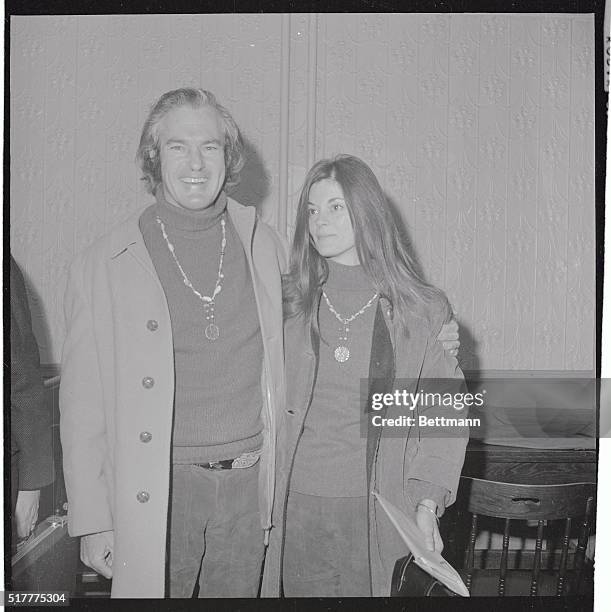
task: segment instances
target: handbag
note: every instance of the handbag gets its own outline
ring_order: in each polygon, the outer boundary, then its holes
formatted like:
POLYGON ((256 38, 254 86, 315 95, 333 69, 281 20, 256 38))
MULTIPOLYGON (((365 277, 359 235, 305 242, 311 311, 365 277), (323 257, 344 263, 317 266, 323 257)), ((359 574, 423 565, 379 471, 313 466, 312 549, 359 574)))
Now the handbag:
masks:
POLYGON ((414 561, 414 557, 412 553, 397 560, 394 567, 391 584, 391 597, 458 597, 458 595, 448 588, 442 583, 417 565, 414 561))

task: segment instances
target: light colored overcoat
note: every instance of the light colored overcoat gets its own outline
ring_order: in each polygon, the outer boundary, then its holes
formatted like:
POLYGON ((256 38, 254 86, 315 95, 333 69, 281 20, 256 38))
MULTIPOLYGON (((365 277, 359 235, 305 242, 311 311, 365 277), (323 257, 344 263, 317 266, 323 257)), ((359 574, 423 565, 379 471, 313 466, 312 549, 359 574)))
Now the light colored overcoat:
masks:
MULTIPOLYGON (((76 536, 114 529, 112 597, 164 598, 167 525, 169 499, 174 386, 173 344, 168 304, 138 226, 139 211, 76 257, 70 269, 65 301, 67 335, 63 349, 60 394, 61 428, 65 479, 69 505, 68 518, 69 534, 76 536)), ((262 377, 262 416, 264 439, 260 473, 259 504, 263 529, 269 532, 274 491, 276 416, 284 400, 283 340, 280 273, 286 265, 284 246, 273 230, 257 219, 255 210, 228 199, 227 209, 245 251, 251 273, 264 346, 262 377)))

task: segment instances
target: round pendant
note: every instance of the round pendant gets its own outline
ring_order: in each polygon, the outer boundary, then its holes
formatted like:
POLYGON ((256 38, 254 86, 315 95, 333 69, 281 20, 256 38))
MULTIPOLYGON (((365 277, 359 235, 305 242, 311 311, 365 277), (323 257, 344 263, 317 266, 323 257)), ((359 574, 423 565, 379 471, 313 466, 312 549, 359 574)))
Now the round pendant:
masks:
POLYGON ((219 329, 217 325, 213 323, 210 323, 205 329, 205 335, 208 340, 213 341, 219 338, 219 329))
POLYGON ((348 360, 350 356, 350 350, 345 346, 338 346, 334 352, 334 356, 337 362, 343 363, 348 360))

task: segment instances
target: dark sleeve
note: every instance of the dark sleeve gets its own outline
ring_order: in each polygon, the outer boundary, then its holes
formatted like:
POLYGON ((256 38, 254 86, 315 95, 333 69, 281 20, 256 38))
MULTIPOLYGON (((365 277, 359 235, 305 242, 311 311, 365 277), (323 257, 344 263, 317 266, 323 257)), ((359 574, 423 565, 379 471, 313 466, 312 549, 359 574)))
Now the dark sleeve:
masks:
POLYGON ((35 490, 53 482, 53 473, 51 415, 50 409, 45 405, 38 347, 32 329, 30 311, 23 276, 11 255, 10 262, 10 306, 11 314, 10 337, 11 367, 11 452, 17 452, 18 478, 18 490, 35 490))

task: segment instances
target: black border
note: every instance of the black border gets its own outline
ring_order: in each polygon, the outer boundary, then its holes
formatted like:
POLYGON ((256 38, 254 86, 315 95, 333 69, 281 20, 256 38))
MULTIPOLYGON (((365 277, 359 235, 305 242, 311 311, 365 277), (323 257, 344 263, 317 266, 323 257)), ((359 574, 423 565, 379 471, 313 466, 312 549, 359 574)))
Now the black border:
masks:
MULTIPOLYGON (((390 0, 379 2, 360 0, 320 3, 294 0, 286 2, 275 0, 254 2, 250 1, 218 3, 177 0, 172 1, 118 0, 54 0, 50 3, 39 0, 5 0, 4 139, 3 245, 4 355, 4 369, 5 381, 9 379, 10 372, 7 359, 10 337, 7 321, 10 306, 8 290, 9 255, 10 113, 10 17, 19 15, 162 14, 320 12, 352 12, 357 13, 378 12, 447 13, 594 13, 595 29, 595 202, 596 298, 596 376, 600 378, 602 341, 602 309, 604 257, 605 195, 608 94, 604 91, 603 54, 604 0, 422 0, 412 3, 390 0)), ((83 610, 131 610, 143 608, 175 611, 207 608, 221 611, 238 610, 290 610, 294 612, 311 609, 334 611, 339 609, 398 610, 446 610, 459 611, 487 610, 519 612, 525 610, 549 612, 553 610, 580 611, 593 610, 593 599, 580 597, 550 598, 486 598, 469 599, 457 598, 441 600, 437 598, 410 600, 384 598, 374 599, 246 600, 236 599, 207 601, 197 600, 104 600, 86 599, 74 600, 71 606, 83 610)), ((10 516, 9 473, 5 468, 10 465, 10 446, 7 442, 10 430, 9 415, 5 409, 4 414, 4 516, 10 516)), ((4 406, 10 405, 10 386, 4 382, 4 406)), ((5 549, 10 539, 10 522, 4 520, 5 549)), ((10 576, 10 561, 5 554, 5 584, 10 576)))
POLYGON ((58 14, 73 15, 96 14, 169 14, 232 13, 236 12, 249 13, 352 12, 422 12, 513 13, 604 13, 604 0, 418 0, 411 3, 399 0, 384 0, 376 2, 372 0, 338 0, 323 2, 296 0, 283 1, 279 0, 259 1, 248 0, 224 2, 197 2, 185 0, 176 0, 172 2, 165 0, 96 0, 53 0, 47 3, 40 0, 6 0, 5 5, 6 15, 33 15, 58 14))

